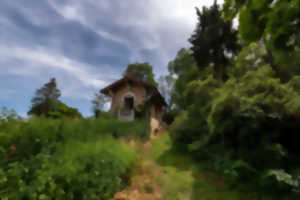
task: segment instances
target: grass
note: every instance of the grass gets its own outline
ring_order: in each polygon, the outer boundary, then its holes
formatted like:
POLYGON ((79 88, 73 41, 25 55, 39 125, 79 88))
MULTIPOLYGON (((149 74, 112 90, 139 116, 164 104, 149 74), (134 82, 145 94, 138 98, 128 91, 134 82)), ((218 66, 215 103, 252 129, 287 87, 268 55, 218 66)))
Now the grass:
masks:
MULTIPOLYGON (((138 151, 143 163, 141 167, 143 172, 142 175, 144 179, 150 179, 151 185, 153 188, 157 188, 161 194, 161 198, 157 199, 172 200, 256 200, 281 200, 282 198, 269 194, 257 194, 253 189, 245 190, 246 185, 244 185, 244 189, 242 192, 240 189, 229 186, 220 175, 209 168, 209 163, 205 162, 200 162, 195 160, 187 154, 183 153, 172 147, 172 143, 169 134, 163 134, 160 138, 152 140, 150 148, 139 147, 138 151)), ((135 175, 140 177, 140 174, 135 175)), ((284 199, 290 199, 289 197, 284 199)))
POLYGON ((120 192, 127 195, 136 197, 124 199, 153 200, 280 200, 295 200, 291 196, 284 198, 265 193, 259 194, 255 191, 255 187, 249 187, 242 182, 239 188, 229 186, 220 175, 211 169, 208 162, 195 160, 187 153, 183 153, 173 146, 170 135, 166 133, 160 137, 144 144, 136 138, 147 138, 147 127, 141 122, 123 122, 111 119, 103 119, 99 120, 89 119, 73 121, 65 120, 32 119, 28 122, 18 121, 0 123, 0 164, 6 167, 0 167, 0 199, 7 197, 11 199, 17 199, 14 195, 19 195, 21 199, 29 196, 35 200, 41 191, 54 199, 73 199, 64 197, 66 190, 71 194, 81 195, 89 199, 106 191, 104 198, 110 197, 118 190, 130 183, 129 187, 120 192), (16 147, 16 152, 11 156, 11 146, 16 147), (94 191, 100 186, 101 192, 94 191), (51 191, 46 188, 51 185, 51 191), (5 181, 6 183, 1 185, 1 181, 5 181), (39 189, 41 185, 45 189, 39 189), (18 181, 21 178, 25 180, 18 181))
POLYGON ((176 200, 187 199, 203 200, 214 199, 221 199, 225 200, 228 199, 232 200, 236 199, 240 199, 240 195, 238 191, 232 190, 226 187, 221 177, 207 169, 206 163, 200 164, 193 159, 189 156, 181 153, 175 149, 172 148, 171 141, 169 135, 165 134, 163 137, 153 142, 153 148, 151 154, 153 158, 158 165, 162 166, 164 170, 164 175, 157 177, 163 189, 165 199, 172 199, 176 200))
POLYGON ((18 120, 4 121, 0 121, 0 199, 63 199, 67 200, 74 199, 107 199, 113 196, 119 190, 125 187, 128 183, 131 170, 136 166, 137 154, 127 143, 123 142, 133 137, 143 139, 139 134, 146 130, 141 122, 124 122, 112 119, 82 119, 78 120, 34 118, 27 121, 18 120))
POLYGON ((162 168, 162 174, 156 177, 156 180, 162 189, 162 194, 164 197, 164 199, 182 199, 187 197, 191 192, 191 188, 193 188, 194 183, 193 170, 194 164, 192 160, 188 157, 179 154, 171 149, 171 141, 169 135, 165 134, 160 138, 152 141, 152 147, 148 155, 151 160, 152 158, 154 162, 162 168))

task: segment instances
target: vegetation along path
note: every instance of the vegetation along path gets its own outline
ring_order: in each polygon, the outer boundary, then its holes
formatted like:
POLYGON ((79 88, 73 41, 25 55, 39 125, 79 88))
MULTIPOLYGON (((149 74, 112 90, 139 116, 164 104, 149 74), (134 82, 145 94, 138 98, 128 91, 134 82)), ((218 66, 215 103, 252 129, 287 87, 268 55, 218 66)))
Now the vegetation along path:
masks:
MULTIPOLYGON (((230 187, 224 183, 223 178, 218 175, 209 169, 208 165, 204 163, 200 164, 187 155, 179 152, 172 148, 171 141, 169 134, 165 134, 158 138, 157 138, 145 144, 133 142, 131 144, 140 155, 140 161, 139 166, 133 174, 134 174, 131 180, 130 186, 115 195, 113 200, 228 200, 252 200, 255 194, 250 192, 242 192, 230 187)), ((277 198, 265 196, 263 199, 275 199, 277 198)))

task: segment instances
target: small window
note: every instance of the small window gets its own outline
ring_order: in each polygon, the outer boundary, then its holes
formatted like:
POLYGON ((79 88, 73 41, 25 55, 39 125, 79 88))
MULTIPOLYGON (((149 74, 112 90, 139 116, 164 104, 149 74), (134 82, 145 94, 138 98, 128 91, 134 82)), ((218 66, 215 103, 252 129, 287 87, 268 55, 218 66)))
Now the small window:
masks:
POLYGON ((134 103, 134 98, 132 97, 125 97, 124 101, 125 105, 126 110, 127 109, 131 109, 129 110, 133 109, 134 103))

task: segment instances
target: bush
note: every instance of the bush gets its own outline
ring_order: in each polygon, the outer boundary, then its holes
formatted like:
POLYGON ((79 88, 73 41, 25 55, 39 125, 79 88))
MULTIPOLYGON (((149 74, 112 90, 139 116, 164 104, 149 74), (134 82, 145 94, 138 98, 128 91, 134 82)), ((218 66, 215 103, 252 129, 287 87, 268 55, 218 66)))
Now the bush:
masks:
MULTIPOLYGON (((136 155, 129 147, 113 138, 113 133, 119 137, 127 136, 132 131, 137 131, 144 130, 144 126, 136 122, 122 122, 115 120, 102 119, 96 120, 93 119, 72 121, 68 120, 54 120, 33 118, 27 122, 21 121, 10 121, 0 124, 0 199, 106 199, 110 198, 113 194, 127 183, 126 175, 133 166, 136 160, 136 155)), ((136 135, 139 133, 132 133, 136 135)))
POLYGON ((190 105, 186 111, 182 111, 175 119, 173 123, 170 128, 173 138, 175 142, 183 143, 188 145, 197 142, 190 148, 195 150, 195 146, 200 145, 199 140, 200 138, 203 142, 205 138, 209 135, 208 130, 206 119, 210 109, 211 109, 211 102, 216 95, 216 88, 219 88, 217 81, 210 76, 207 80, 201 80, 193 81, 189 84, 184 94, 186 98, 194 101, 194 103, 190 105))
POLYGON ((226 155, 222 157, 218 155, 213 158, 214 164, 214 169, 222 175, 223 175, 226 181, 232 186, 236 186, 241 182, 249 182, 255 178, 259 178, 258 173, 259 175, 258 171, 253 168, 246 162, 242 160, 232 160, 232 159, 229 154, 224 154, 226 155))
POLYGON ((265 172, 262 177, 262 181, 261 181, 264 187, 268 187, 270 190, 279 191, 291 191, 291 190, 298 193, 300 192, 300 187, 299 185, 300 177, 294 177, 290 174, 289 174, 282 169, 270 169, 265 172))
POLYGON ((294 78, 290 83, 282 84, 279 79, 275 78, 273 70, 267 66, 262 66, 256 70, 252 70, 245 73, 242 77, 236 78, 233 77, 221 86, 211 77, 205 80, 192 81, 188 86, 184 94, 186 98, 189 98, 192 104, 176 118, 171 127, 173 139, 175 143, 184 144, 191 153, 199 158, 209 159, 214 161, 217 170, 221 172, 229 181, 233 183, 262 177, 264 172, 274 168, 283 169, 288 173, 300 167, 300 160, 296 158, 300 151, 299 144, 299 139, 300 119, 298 115, 300 107, 299 101, 300 96, 296 89, 298 87, 294 78))

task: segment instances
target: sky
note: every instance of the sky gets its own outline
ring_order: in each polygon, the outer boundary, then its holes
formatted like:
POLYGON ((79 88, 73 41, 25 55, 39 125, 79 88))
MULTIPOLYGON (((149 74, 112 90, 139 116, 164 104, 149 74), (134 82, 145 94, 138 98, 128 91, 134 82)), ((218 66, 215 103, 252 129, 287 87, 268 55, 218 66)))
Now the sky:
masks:
MULTIPOLYGON (((188 39, 195 28, 197 21, 195 7, 209 6, 213 4, 214 0, 37 0, 0 0, 0 108, 5 107, 16 110, 20 116, 25 116, 31 105, 30 101, 36 90, 40 88, 54 76, 62 94, 60 99, 68 105, 77 108, 85 116, 91 116, 91 100, 100 89, 121 78, 123 72, 129 63, 142 62, 148 62, 153 67, 156 78, 167 73, 167 63, 173 59, 180 48, 189 46, 188 39)), ((219 0, 218 4, 224 1, 219 0)))

